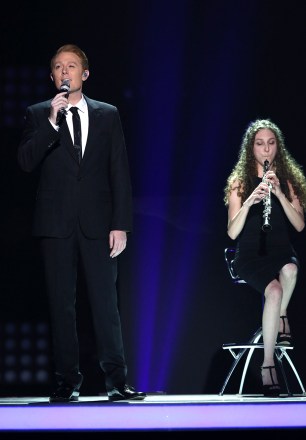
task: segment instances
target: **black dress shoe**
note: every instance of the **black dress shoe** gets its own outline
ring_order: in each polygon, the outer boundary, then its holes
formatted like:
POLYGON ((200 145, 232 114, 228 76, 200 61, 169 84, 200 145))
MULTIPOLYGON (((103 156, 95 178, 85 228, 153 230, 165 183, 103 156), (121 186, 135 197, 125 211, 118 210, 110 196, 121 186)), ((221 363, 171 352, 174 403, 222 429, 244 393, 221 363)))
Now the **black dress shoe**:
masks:
POLYGON ((55 402, 65 402, 78 401, 79 395, 79 390, 76 389, 70 386, 61 385, 50 395, 49 401, 50 403, 55 402))
POLYGON ((124 387, 122 388, 117 388, 115 387, 107 392, 108 396, 109 401, 131 400, 142 400, 146 397, 146 393, 142 392, 136 392, 134 388, 128 385, 124 385, 124 387))

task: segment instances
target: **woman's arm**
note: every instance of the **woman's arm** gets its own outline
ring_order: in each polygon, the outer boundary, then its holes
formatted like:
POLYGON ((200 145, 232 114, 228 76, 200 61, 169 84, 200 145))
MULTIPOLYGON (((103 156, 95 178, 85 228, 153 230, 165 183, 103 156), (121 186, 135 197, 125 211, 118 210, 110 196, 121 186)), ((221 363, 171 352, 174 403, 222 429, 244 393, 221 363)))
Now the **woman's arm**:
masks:
POLYGON ((292 186, 290 182, 288 182, 290 193, 292 199, 292 203, 287 199, 284 193, 280 192, 277 196, 281 204, 288 219, 295 229, 299 232, 303 230, 305 226, 304 213, 303 209, 297 197, 294 193, 292 186))
POLYGON ((300 232, 304 229, 305 225, 304 216, 304 212, 298 198, 295 194, 291 182, 287 181, 289 188, 291 198, 292 202, 288 200, 283 192, 282 192, 279 180, 276 174, 272 170, 267 172, 266 176, 268 180, 272 186, 271 190, 279 200, 286 215, 288 219, 295 229, 300 232))
POLYGON ((253 204, 259 203, 268 193, 269 189, 266 183, 262 182, 258 185, 242 205, 241 196, 238 196, 238 182, 233 182, 231 193, 229 197, 228 214, 228 225, 227 232, 230 238, 235 240, 242 230, 245 224, 246 219, 250 208, 253 204))

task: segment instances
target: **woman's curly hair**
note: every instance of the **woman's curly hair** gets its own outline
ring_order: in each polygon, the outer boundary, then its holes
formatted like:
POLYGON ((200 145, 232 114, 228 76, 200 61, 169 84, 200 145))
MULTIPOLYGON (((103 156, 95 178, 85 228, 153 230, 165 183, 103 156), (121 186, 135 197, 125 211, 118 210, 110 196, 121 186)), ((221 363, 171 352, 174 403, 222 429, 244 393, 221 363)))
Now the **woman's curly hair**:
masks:
POLYGON ((283 134, 277 125, 273 123, 270 119, 257 119, 249 124, 242 139, 237 162, 228 178, 224 191, 224 202, 227 207, 230 194, 234 188, 233 186, 236 181, 237 195, 241 197, 242 203, 247 199, 257 184, 254 179, 257 175, 257 168, 253 149, 255 137, 257 132, 262 129, 269 129, 274 133, 277 143, 277 150, 274 162, 277 171, 277 175, 281 183, 282 190, 289 201, 293 202, 289 192, 288 180, 291 184, 294 192, 305 212, 306 210, 306 179, 301 166, 294 159, 286 148, 283 134))

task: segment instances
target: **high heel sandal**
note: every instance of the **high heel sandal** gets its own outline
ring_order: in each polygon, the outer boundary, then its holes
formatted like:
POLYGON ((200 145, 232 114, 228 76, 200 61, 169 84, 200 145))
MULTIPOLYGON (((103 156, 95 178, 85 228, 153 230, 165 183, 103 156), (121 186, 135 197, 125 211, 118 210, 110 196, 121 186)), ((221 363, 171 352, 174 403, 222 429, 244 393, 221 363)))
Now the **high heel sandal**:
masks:
POLYGON ((283 322, 283 330, 282 332, 278 332, 276 344, 286 345, 292 345, 292 336, 290 332, 286 332, 286 324, 285 320, 286 318, 288 322, 288 319, 286 315, 280 316, 283 322))
POLYGON ((272 370, 275 370, 276 372, 275 366, 262 366, 261 369, 261 371, 265 369, 269 369, 271 381, 272 383, 268 385, 263 385, 263 393, 264 397, 279 397, 280 393, 280 385, 276 382, 275 381, 273 377, 272 370))

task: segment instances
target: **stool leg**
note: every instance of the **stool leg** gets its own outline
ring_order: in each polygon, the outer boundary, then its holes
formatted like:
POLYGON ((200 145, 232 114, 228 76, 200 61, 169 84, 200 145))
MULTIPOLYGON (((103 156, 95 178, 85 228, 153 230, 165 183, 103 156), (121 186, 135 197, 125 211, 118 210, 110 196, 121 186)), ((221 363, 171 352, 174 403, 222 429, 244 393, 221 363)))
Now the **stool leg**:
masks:
POLYGON ((225 380, 222 388, 220 392, 219 393, 220 396, 222 396, 230 378, 240 360, 243 355, 247 349, 245 348, 240 350, 235 360, 232 365, 228 374, 225 380))
POLYGON ((280 349, 281 351, 283 355, 284 355, 292 369, 292 370, 294 373, 299 384, 303 394, 305 394, 305 389, 297 371, 293 363, 286 350, 281 348, 280 349))
MULTIPOLYGON (((228 374, 225 380, 221 390, 219 393, 220 396, 222 396, 227 385, 229 380, 233 373, 240 360, 248 348, 242 348, 244 349, 240 349, 240 350, 232 365, 228 374)), ((261 338, 262 334, 262 328, 260 327, 254 334, 247 344, 257 343, 260 338, 261 338)), ((242 390, 245 375, 248 364, 247 365, 245 364, 243 375, 241 380, 239 393, 241 393, 241 388, 242 390)))
MULTIPOLYGON (((256 347, 252 348, 250 348, 245 363, 241 379, 239 391, 239 394, 242 394, 242 391, 244 383, 245 378, 250 361, 254 351, 256 347)), ((252 343, 257 344, 260 339, 262 335, 262 331, 260 329, 255 335, 253 338, 253 339, 252 343)))
POLYGON ((285 373, 284 367, 282 361, 282 350, 280 349, 281 354, 279 356, 278 352, 278 348, 275 349, 276 358, 280 367, 281 372, 285 383, 288 395, 288 396, 292 396, 292 394, 289 388, 287 377, 285 373))

